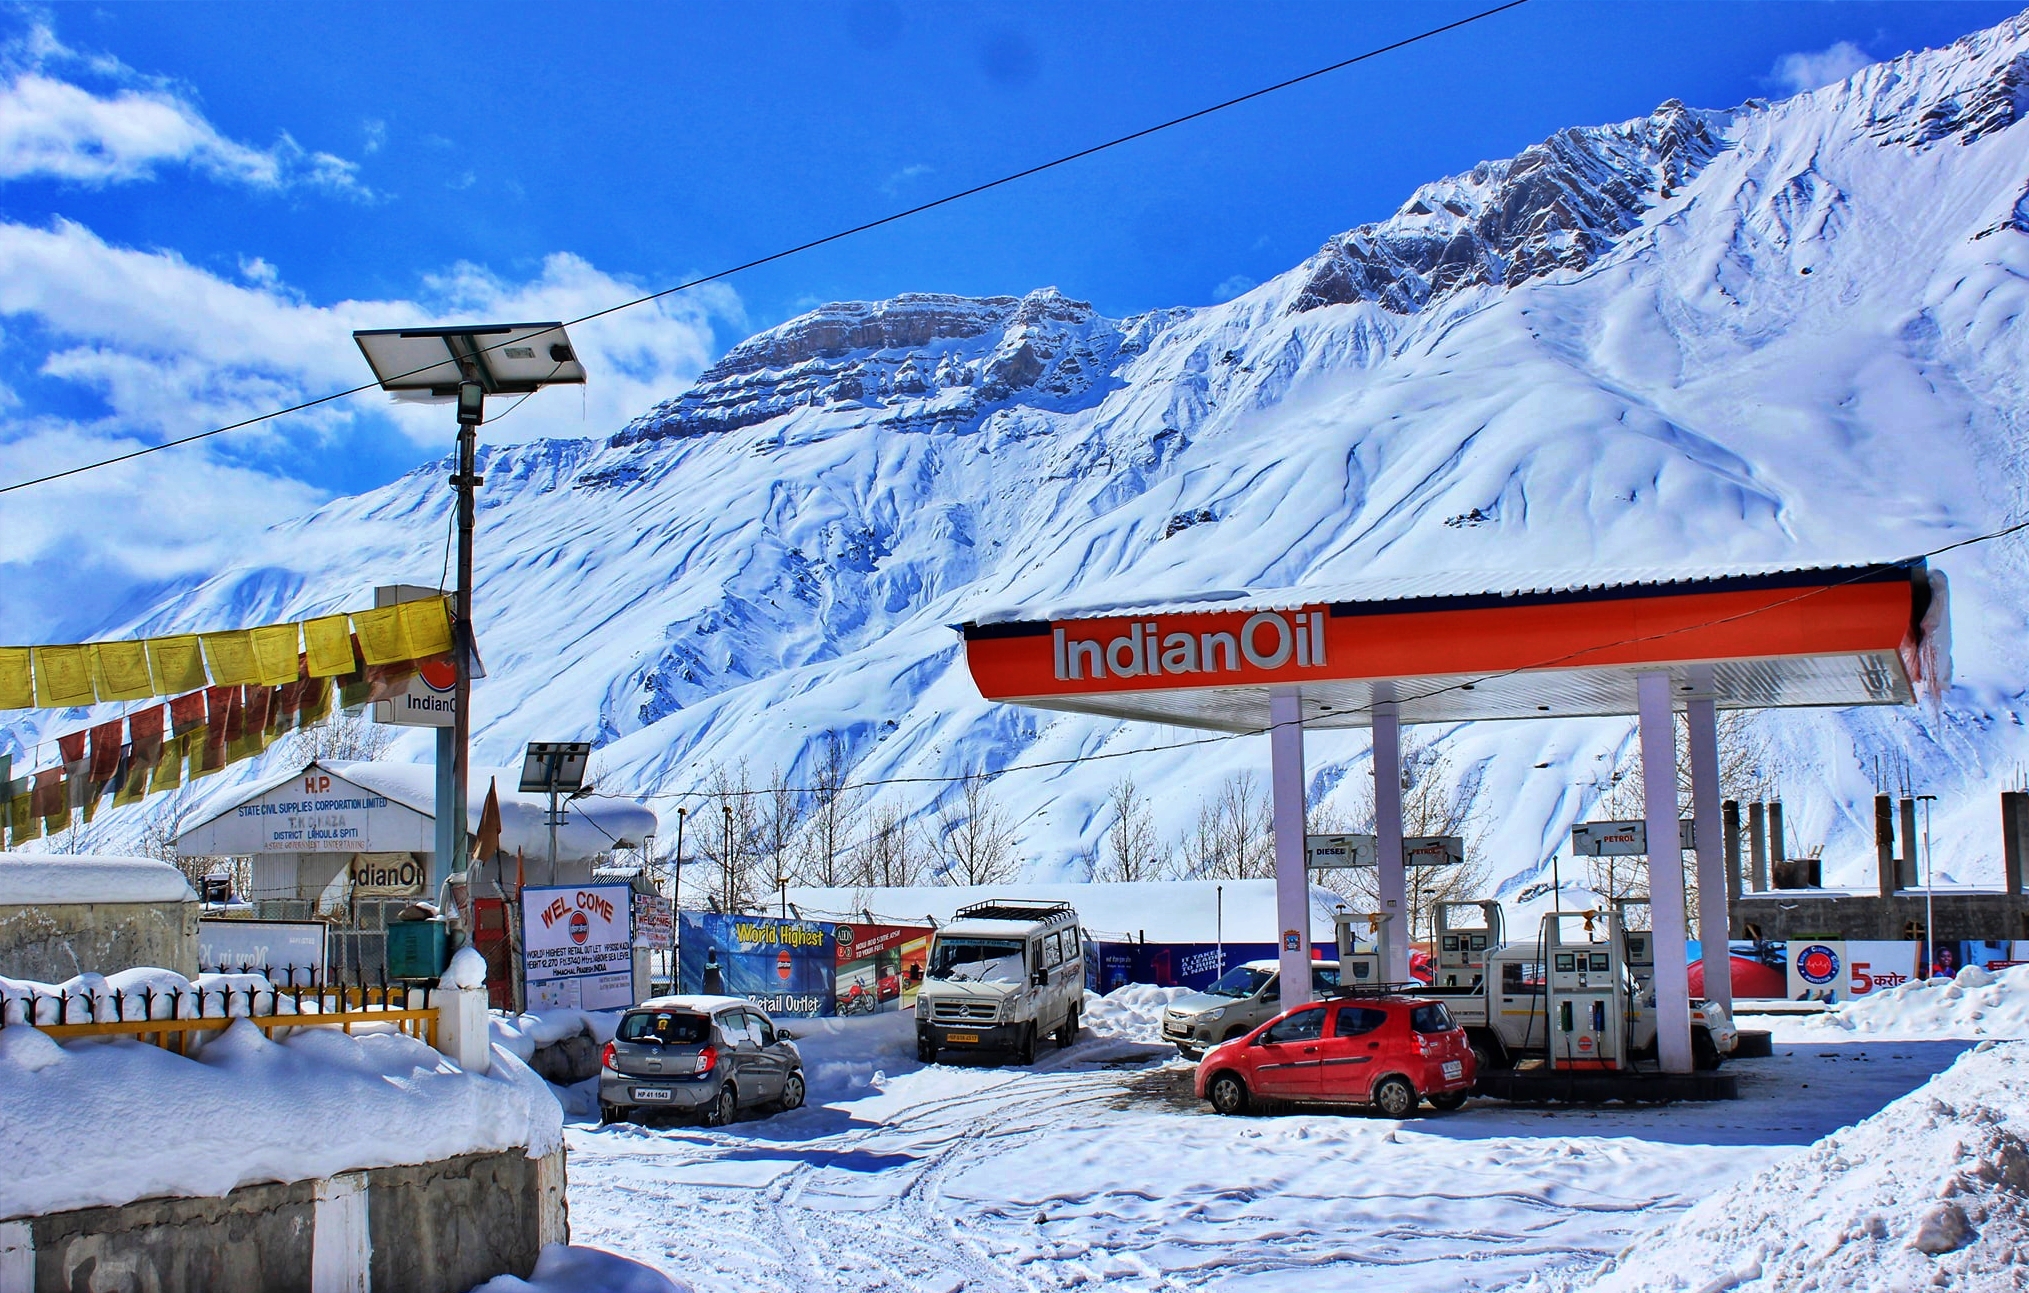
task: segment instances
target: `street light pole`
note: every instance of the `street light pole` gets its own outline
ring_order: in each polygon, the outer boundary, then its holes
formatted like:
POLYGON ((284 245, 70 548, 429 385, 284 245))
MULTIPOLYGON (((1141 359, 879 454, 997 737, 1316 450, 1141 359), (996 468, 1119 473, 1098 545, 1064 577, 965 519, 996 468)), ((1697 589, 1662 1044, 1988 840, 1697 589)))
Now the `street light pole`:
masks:
POLYGON ((1925 867, 1926 912, 1925 929, 1925 941, 1927 965, 1924 977, 1928 979, 1934 976, 1937 968, 1937 933, 1934 921, 1934 859, 1931 849, 1930 831, 1931 819, 1931 805, 1936 795, 1925 794, 1916 796, 1923 806, 1924 820, 1922 843, 1925 867))
POLYGON ((726 912, 731 915, 734 911, 732 885, 733 868, 732 849, 733 825, 733 811, 730 804, 723 805, 724 842, 722 856, 722 893, 726 912))
POLYGON ((457 580, 455 593, 454 638, 455 667, 452 799, 455 825, 450 873, 466 872, 469 860, 468 834, 471 671, 475 638, 472 627, 473 548, 476 513, 476 488, 482 479, 476 474, 476 432, 484 417, 484 388, 478 381, 466 380, 458 387, 458 472, 450 478, 457 494, 457 580))

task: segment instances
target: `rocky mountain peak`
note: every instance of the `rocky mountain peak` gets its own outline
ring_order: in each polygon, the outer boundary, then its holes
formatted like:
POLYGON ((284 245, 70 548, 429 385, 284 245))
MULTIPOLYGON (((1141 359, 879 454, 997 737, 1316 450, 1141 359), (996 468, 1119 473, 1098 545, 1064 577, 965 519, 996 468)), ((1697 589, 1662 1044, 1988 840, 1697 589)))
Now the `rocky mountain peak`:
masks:
POLYGON ((1424 185, 1390 219, 1335 236, 1301 268, 1302 282, 1289 308, 1295 314, 1334 304, 1372 301, 1397 314, 1413 313, 1437 298, 1470 286, 1517 284, 1562 269, 1583 268, 1639 222, 1642 212, 1671 196, 1717 154, 1725 114, 1696 111, 1672 98, 1646 117, 1610 126, 1567 129, 1507 160, 1481 163, 1468 173, 1424 185))
POLYGON ((614 445, 714 434, 753 425, 802 408, 853 407, 938 422, 967 422, 985 406, 1025 394, 1033 401, 1060 402, 1083 393, 1110 364, 1122 341, 1118 325, 1099 316, 1090 305, 1047 287, 1020 297, 914 293, 882 301, 829 303, 744 341, 699 377, 693 387, 636 419, 613 438, 614 445))

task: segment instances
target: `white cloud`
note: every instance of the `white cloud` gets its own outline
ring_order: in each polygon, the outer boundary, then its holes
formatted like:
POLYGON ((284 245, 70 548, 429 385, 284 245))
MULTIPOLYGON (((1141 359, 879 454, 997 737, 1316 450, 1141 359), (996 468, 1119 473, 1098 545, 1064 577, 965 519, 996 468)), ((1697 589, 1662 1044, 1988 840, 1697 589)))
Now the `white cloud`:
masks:
MULTIPOLYGON (((568 320, 640 295, 642 289, 571 254, 552 254, 531 278, 511 279, 476 265, 460 265, 423 280, 413 298, 310 304, 268 264, 250 261, 228 279, 167 252, 118 247, 75 222, 40 228, 0 221, 0 317, 8 320, 8 351, 45 380, 72 385, 104 402, 103 415, 57 418, 17 404, 0 408, 0 484, 7 484, 240 420, 371 380, 350 334, 356 328, 435 323, 449 319, 568 320)), ((348 435, 374 442, 375 427, 395 426, 423 452, 448 444, 450 415, 441 407, 396 404, 372 392, 117 466, 0 496, 10 540, 0 563, 0 607, 18 635, 63 604, 63 572, 88 566, 107 593, 210 568, 260 527, 308 509, 331 491, 301 472, 249 464, 288 462, 277 450, 297 442, 341 449, 348 435)), ((592 378, 582 395, 564 388, 537 394, 484 434, 491 440, 602 436, 687 384, 717 353, 713 322, 745 327, 740 301, 729 288, 713 287, 574 326, 570 334, 592 378)), ((389 477, 412 463, 387 463, 389 477)))
POLYGON ((888 196, 896 196, 914 180, 934 173, 934 168, 927 164, 913 163, 902 168, 888 177, 881 186, 881 191, 888 196))
POLYGON ((112 58, 82 56, 64 47, 46 26, 37 26, 0 53, 0 181, 43 176, 92 186, 151 179, 162 166, 183 166, 216 179, 271 190, 306 186, 363 198, 373 194, 358 181, 356 164, 330 153, 307 150, 285 133, 266 149, 230 139, 212 125, 186 95, 164 81, 147 79, 112 58), (109 83, 103 92, 89 89, 63 76, 67 70, 109 83))
POLYGON ((1224 302, 1239 296, 1259 285, 1255 280, 1244 275, 1233 275, 1218 284, 1213 290, 1214 301, 1224 302))
POLYGON ((1854 42, 1842 40, 1821 51, 1789 53, 1777 59, 1769 78, 1787 93, 1799 94, 1841 81, 1876 61, 1854 42))

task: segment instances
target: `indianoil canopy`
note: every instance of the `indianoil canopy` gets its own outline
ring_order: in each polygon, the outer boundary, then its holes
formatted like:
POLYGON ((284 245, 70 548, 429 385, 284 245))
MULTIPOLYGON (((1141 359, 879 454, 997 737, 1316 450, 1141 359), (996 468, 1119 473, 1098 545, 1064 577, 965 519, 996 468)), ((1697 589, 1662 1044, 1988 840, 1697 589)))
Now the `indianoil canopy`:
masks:
POLYGON ((1679 690, 1712 697, 1720 708, 1908 703, 1949 683, 1949 635, 1943 575, 1912 560, 1861 566, 1694 573, 1659 579, 1643 572, 1589 572, 1510 585, 1466 575, 1380 580, 1328 589, 1264 591, 1250 607, 1227 595, 1148 607, 1114 607, 1034 619, 993 616, 962 626, 968 668, 983 697, 1025 705, 1244 732, 1266 727, 1270 690, 1299 691, 1306 727, 1365 726, 1376 704, 1393 704, 1403 723, 1632 713, 1639 674, 1667 670, 1679 690))
POLYGON ((567 1008, 590 1010, 622 1009, 633 1003, 632 967, 631 890, 626 884, 528 887, 522 890, 524 970, 528 1009, 567 1008))

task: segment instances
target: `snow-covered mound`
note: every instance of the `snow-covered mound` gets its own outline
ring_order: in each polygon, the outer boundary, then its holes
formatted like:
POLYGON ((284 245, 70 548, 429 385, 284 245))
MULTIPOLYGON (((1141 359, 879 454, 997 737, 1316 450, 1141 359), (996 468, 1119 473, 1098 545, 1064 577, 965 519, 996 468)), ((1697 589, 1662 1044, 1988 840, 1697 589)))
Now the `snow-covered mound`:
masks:
POLYGON ((2014 966, 1995 972, 1969 965, 1949 979, 1915 980, 1835 1007, 1825 1013, 1785 1022, 1784 1039, 1849 1040, 1859 1038, 1890 1040, 1956 1039, 1968 1038, 2029 1039, 2029 966, 2014 966))
POLYGON ((1085 995, 1081 1018, 1086 1028, 1096 1037, 1156 1045, 1164 1044, 1160 1029, 1163 1011, 1176 1000, 1192 993, 1192 989, 1144 984, 1128 984, 1104 996, 1088 991, 1085 995))
POLYGON ((511 1275, 498 1276, 473 1289, 470 1293, 690 1293, 690 1286, 675 1281, 648 1266, 593 1248, 552 1244, 545 1247, 527 1281, 511 1275))
MULTIPOLYGON (((1246 738, 1084 763, 1081 759, 1178 742, 1156 727, 985 704, 964 672, 952 624, 1020 608, 1469 570, 1501 572, 1835 561, 1927 551, 2020 515, 2029 303, 2029 16, 1942 48, 1905 55, 1798 98, 1707 112, 1671 102, 1633 121, 1565 130, 1518 154, 1420 187, 1392 217, 1332 238, 1306 263, 1228 303, 1114 320, 1053 290, 981 299, 923 295, 826 306, 739 344, 695 384, 606 438, 488 447, 478 543, 478 631, 489 672, 474 694, 478 760, 507 761, 532 737, 594 739, 601 787, 675 794, 702 788, 720 767, 805 787, 834 735, 859 781, 909 778, 871 794, 928 821, 945 776, 1024 765, 993 783, 1033 880, 1084 879, 1112 820, 1106 791, 1127 773, 1151 796, 1159 839, 1178 841, 1232 773, 1265 767, 1264 741, 1246 738)), ((1824 844, 1828 884, 1869 881, 1876 756, 1940 799, 1932 836, 1962 882, 1999 876, 1994 797, 2029 754, 2029 583, 2019 540, 1950 553, 1958 681, 1937 717, 1873 710, 1784 715, 1767 771, 1796 773, 1786 806, 1797 849, 1824 844)), ((273 530, 266 544, 111 634, 236 626, 363 605, 373 584, 438 578, 449 498, 441 463, 273 530)), ((1474 768, 1498 817, 1479 832, 1500 897, 1545 880, 1572 823, 1592 813, 1630 723, 1574 719, 1442 732, 1455 773, 1474 768)), ((1312 797, 1325 812, 1355 813, 1367 740, 1344 731, 1311 738, 1312 797)), ((23 740, 97 719, 75 714, 17 721, 23 740)), ((431 738, 419 729, 395 753, 422 761, 431 738)))
POLYGON ((1637 1290, 1736 1290, 1740 1293, 1854 1293, 1944 1287, 1976 1293, 2013 1293, 2021 1289, 2029 1230, 2029 1042, 1983 1042, 1929 1083, 1856 1124, 1698 1204, 1667 1231, 1636 1242, 1592 1282, 1578 1285, 1595 1293, 1633 1293, 1637 1290))
POLYGON ((531 1158, 546 1155, 561 1144, 562 1111, 546 1084, 509 1052, 496 1046, 486 1075, 464 1073, 424 1042, 393 1032, 350 1036, 335 1028, 307 1028, 275 1041, 241 1019, 187 1058, 145 1042, 76 1041, 63 1046, 35 1028, 0 1028, 0 1130, 13 1164, 0 1178, 0 1217, 17 1217, 165 1195, 216 1196, 245 1183, 319 1178, 350 1170, 426 1162, 473 1152, 526 1148, 531 1158))

